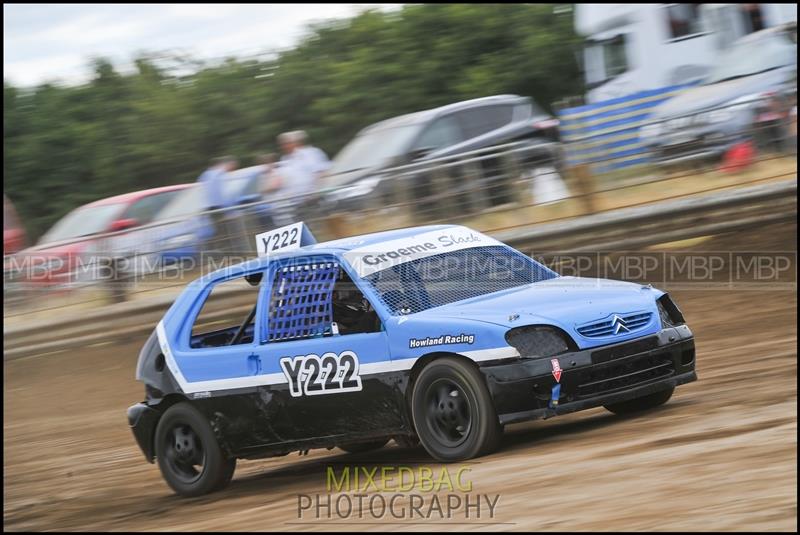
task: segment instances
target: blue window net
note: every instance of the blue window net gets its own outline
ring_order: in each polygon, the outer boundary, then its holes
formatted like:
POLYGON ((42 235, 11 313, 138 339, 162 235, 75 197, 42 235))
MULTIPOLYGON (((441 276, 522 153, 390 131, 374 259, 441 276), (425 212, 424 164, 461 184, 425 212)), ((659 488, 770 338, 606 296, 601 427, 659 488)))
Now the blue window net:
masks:
POLYGON ((557 277, 556 273, 528 257, 504 246, 489 246, 466 249, 432 256, 396 265, 369 275, 365 278, 374 288, 387 308, 395 315, 416 313, 431 308, 557 277))
POLYGON ((268 341, 272 342, 311 337, 323 335, 326 329, 330 327, 332 322, 332 293, 340 268, 336 262, 311 262, 286 266, 276 270, 272 284, 272 292, 268 320, 268 341))

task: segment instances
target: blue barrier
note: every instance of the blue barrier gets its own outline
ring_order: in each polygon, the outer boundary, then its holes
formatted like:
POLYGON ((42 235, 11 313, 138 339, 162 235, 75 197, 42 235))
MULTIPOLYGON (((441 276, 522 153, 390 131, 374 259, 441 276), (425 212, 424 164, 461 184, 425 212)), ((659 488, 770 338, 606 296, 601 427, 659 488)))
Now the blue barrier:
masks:
POLYGON ((647 122, 654 108, 694 84, 682 84, 638 92, 633 94, 583 106, 562 109, 558 113, 561 137, 564 142, 565 157, 567 165, 592 164, 594 172, 599 173, 645 163, 649 160, 645 148, 641 142, 638 133, 641 126, 647 122))

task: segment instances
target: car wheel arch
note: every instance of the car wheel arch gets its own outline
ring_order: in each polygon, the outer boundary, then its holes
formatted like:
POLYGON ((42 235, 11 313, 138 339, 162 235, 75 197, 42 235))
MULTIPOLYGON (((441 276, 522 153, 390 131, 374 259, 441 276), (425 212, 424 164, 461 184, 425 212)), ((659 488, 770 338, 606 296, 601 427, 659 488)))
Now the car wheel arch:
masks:
POLYGON ((409 387, 411 385, 424 367, 434 360, 446 357, 452 357, 460 359, 470 363, 477 367, 475 361, 462 354, 456 352, 440 351, 426 353, 417 359, 411 369, 409 375, 409 387))
POLYGON ((167 409, 173 405, 183 401, 190 401, 188 397, 184 394, 180 393, 169 393, 162 398, 159 403, 152 406, 161 412, 165 412, 167 409))

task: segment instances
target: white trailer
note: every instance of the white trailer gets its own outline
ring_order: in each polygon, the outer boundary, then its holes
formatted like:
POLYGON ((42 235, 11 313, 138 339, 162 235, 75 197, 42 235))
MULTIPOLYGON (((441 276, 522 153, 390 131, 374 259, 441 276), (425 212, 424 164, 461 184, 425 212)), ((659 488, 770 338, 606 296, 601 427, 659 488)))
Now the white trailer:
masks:
POLYGON ((751 32, 789 22, 797 22, 797 4, 575 4, 575 26, 578 34, 584 36, 583 63, 587 90, 586 101, 593 103, 661 87, 689 83, 702 77, 714 62, 718 54, 735 40, 751 32))

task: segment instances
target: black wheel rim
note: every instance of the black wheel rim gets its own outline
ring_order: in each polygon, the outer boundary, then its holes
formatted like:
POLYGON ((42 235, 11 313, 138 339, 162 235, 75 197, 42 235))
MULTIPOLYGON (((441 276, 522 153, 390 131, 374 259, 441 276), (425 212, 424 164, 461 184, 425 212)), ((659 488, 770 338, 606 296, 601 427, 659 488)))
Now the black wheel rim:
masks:
POLYGON ((428 388, 426 394, 426 401, 427 413, 426 418, 429 429, 442 444, 448 447, 456 447, 463 443, 468 437, 472 427, 472 412, 469 401, 462 387, 452 380, 443 378, 435 380, 428 388))
POLYGON ((165 434, 164 442, 165 459, 170 470, 175 477, 186 483, 192 483, 196 481, 202 476, 206 462, 206 457, 202 442, 197 434, 189 425, 182 423, 177 423, 165 434))

